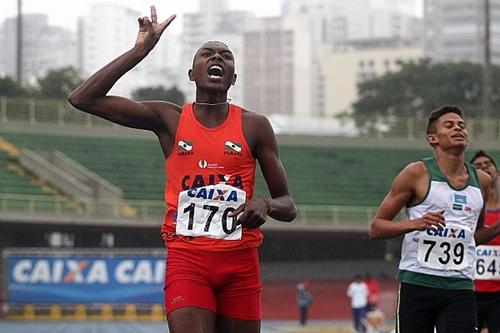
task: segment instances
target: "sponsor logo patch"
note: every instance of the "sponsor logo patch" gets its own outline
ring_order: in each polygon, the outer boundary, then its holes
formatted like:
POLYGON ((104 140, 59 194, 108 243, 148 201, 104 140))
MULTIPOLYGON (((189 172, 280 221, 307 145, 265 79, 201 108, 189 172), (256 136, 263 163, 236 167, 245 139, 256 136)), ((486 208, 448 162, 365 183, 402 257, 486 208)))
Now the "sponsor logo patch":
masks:
POLYGON ((194 154, 193 147, 193 143, 194 142, 190 141, 179 140, 178 143, 177 148, 178 146, 178 155, 192 155, 194 154))
POLYGON ((242 156, 242 144, 240 143, 228 140, 227 140, 224 145, 224 153, 225 155, 242 156))
POLYGON ((467 197, 464 195, 454 194, 454 203, 461 204, 467 204, 467 197))

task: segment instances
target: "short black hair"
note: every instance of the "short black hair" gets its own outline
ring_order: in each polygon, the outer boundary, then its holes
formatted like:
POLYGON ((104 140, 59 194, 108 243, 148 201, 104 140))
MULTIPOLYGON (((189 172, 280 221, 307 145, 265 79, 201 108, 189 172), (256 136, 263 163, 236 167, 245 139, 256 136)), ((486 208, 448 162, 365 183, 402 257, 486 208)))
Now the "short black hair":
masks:
POLYGON ((434 110, 429 114, 428 121, 428 123, 426 131, 427 134, 435 133, 436 131, 436 124, 438 119, 443 115, 449 113, 454 113, 458 115, 463 118, 463 114, 462 110, 458 107, 453 105, 444 105, 434 110))
POLYGON ((471 162, 473 164, 476 159, 480 157, 484 157, 489 159, 491 163, 495 166, 495 170, 497 168, 496 164, 494 160, 490 155, 486 154, 483 150, 478 150, 470 160, 470 164, 471 162))
POLYGON ((194 68, 194 64, 197 56, 200 50, 206 45, 211 43, 215 43, 220 44, 228 48, 229 50, 229 46, 225 43, 221 41, 215 40, 211 40, 204 42, 200 48, 196 51, 194 57, 193 55, 192 68, 194 68))

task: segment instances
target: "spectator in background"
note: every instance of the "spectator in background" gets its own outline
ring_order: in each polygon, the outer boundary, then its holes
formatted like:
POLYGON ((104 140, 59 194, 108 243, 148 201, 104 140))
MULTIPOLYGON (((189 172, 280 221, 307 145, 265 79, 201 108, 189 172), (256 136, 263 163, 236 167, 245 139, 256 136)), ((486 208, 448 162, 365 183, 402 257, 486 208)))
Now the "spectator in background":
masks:
POLYGON ((370 273, 366 273, 365 277, 365 281, 364 281, 368 288, 367 310, 368 311, 372 311, 376 309, 377 309, 379 300, 379 293, 380 289, 379 284, 376 279, 373 278, 370 273))
MULTIPOLYGON (((487 327, 490 333, 500 333, 500 265, 498 255, 495 256, 495 251, 488 250, 496 250, 496 254, 500 253, 500 235, 484 245, 477 248, 477 253, 481 255, 476 258, 475 273, 475 294, 477 306, 477 314, 478 328, 487 327)), ((498 170, 495 162, 491 156, 481 150, 477 152, 470 161, 476 168, 485 172, 492 178, 492 185, 486 205, 485 218, 485 225, 488 226, 496 224, 500 221, 500 201, 499 192, 500 182, 498 176, 498 170)))
POLYGON ((299 282, 296 287, 297 299, 300 311, 300 323, 303 327, 306 325, 308 318, 309 308, 313 301, 313 297, 309 289, 309 280, 304 280, 303 282, 299 282))
POLYGON ((366 333, 366 328, 362 320, 366 317, 367 310, 368 288, 365 282, 363 282, 361 275, 357 274, 355 277, 353 282, 349 284, 347 291, 347 296, 351 298, 351 305, 353 316, 353 321, 356 332, 362 333, 366 333))

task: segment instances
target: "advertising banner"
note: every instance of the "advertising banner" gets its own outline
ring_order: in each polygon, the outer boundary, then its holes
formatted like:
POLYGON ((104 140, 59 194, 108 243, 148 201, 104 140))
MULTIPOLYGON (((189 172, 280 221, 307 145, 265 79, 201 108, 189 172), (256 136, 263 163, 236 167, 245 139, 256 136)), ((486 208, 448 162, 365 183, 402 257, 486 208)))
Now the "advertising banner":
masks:
POLYGON ((8 303, 163 303, 163 288, 165 268, 165 259, 154 257, 121 257, 105 258, 94 256, 74 256, 70 257, 52 256, 45 257, 29 256, 10 256, 6 258, 7 273, 7 291, 8 303))

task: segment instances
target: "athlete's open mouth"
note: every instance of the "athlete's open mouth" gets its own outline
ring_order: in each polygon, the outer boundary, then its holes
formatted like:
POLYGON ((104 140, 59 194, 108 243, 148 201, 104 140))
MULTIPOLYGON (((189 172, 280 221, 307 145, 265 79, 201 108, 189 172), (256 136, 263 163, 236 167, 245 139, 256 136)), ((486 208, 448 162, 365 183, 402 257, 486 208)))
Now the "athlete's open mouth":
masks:
POLYGON ((217 79, 222 78, 224 72, 222 67, 218 65, 213 65, 208 68, 208 74, 210 78, 217 79))

